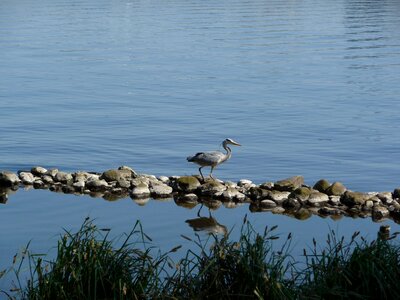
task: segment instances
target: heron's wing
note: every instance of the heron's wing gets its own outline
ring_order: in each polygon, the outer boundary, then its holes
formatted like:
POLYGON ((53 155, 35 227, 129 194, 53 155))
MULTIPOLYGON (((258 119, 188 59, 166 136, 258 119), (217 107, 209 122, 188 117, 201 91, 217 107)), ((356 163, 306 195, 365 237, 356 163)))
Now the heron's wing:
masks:
POLYGON ((210 152, 200 152, 196 154, 196 155, 192 157, 188 157, 188 161, 194 162, 200 165, 209 166, 215 165, 219 163, 225 156, 222 152, 216 151, 212 151, 210 152))

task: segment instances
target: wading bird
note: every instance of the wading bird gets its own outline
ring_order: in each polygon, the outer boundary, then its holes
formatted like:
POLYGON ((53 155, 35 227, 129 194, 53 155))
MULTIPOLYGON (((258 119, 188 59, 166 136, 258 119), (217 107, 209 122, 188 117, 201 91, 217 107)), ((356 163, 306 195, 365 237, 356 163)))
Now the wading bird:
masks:
POLYGON ((200 165, 199 171, 204 182, 204 177, 201 171, 202 168, 207 166, 211 167, 210 177, 214 179, 212 176, 213 169, 218 165, 228 160, 231 156, 231 149, 226 145, 231 145, 242 146, 236 142, 229 138, 226 138, 222 143, 223 148, 227 151, 225 154, 219 151, 204 152, 200 152, 192 156, 187 157, 187 161, 196 163, 196 164, 200 165))

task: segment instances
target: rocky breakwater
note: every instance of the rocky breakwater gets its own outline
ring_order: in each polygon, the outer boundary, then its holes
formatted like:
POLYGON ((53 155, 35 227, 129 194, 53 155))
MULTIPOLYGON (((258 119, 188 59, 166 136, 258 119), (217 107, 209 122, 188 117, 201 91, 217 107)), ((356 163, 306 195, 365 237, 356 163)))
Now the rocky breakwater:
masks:
POLYGON ((0 172, 0 202, 5 203, 9 194, 21 186, 39 189, 48 189, 55 192, 79 194, 87 194, 93 197, 102 197, 108 200, 114 200, 130 196, 140 205, 145 204, 150 197, 155 199, 164 198, 174 198, 176 204, 191 208, 201 202, 214 210, 223 204, 228 207, 234 207, 239 203, 249 203, 251 212, 264 211, 289 215, 303 220, 314 214, 336 218, 343 216, 360 217, 371 217, 376 221, 388 218, 400 221, 400 188, 396 188, 393 192, 373 192, 365 193, 352 191, 346 188, 342 183, 336 182, 331 183, 324 179, 319 180, 313 186, 305 185, 303 176, 296 176, 274 182, 266 182, 258 185, 248 180, 243 179, 238 182, 224 182, 209 178, 204 181, 198 176, 163 176, 157 177, 153 175, 139 174, 129 167, 123 166, 116 169, 108 170, 102 173, 81 171, 70 173, 61 171, 57 169, 46 169, 42 167, 35 167, 30 170, 20 171, 16 174, 8 171, 0 172))

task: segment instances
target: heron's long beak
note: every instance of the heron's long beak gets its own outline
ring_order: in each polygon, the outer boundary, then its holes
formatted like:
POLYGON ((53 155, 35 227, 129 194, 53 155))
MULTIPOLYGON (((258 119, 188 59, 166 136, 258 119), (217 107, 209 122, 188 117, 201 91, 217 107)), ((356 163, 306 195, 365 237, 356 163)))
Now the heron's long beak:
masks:
POLYGON ((234 145, 238 146, 242 146, 242 145, 236 142, 232 141, 231 143, 234 145))

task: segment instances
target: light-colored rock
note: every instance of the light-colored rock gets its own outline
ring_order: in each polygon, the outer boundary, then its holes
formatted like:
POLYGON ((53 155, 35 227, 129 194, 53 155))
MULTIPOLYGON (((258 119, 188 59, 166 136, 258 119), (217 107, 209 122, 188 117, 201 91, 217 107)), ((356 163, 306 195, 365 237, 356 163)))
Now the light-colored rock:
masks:
POLYGON ((120 170, 127 170, 131 172, 133 178, 137 177, 138 176, 137 172, 134 171, 131 167, 127 166, 121 166, 117 169, 120 170))
POLYGON ((4 171, 0 172, 0 186, 4 186, 9 187, 14 185, 18 185, 20 182, 20 180, 16 174, 12 172, 8 171, 4 171))
POLYGON ((222 198, 222 199, 230 201, 234 200, 239 201, 244 201, 246 197, 246 196, 235 188, 229 187, 227 189, 223 191, 221 196, 222 198))
POLYGON ((159 175, 158 180, 165 184, 168 184, 170 180, 169 177, 165 176, 160 176, 159 175))
POLYGON ((372 211, 372 216, 373 218, 378 220, 389 217, 390 213, 388 209, 386 207, 380 206, 375 206, 372 211))
POLYGON ((341 196, 335 196, 331 195, 330 197, 329 195, 329 202, 330 204, 335 205, 335 206, 340 204, 340 200, 341 196))
POLYGON ((32 185, 35 180, 35 176, 30 172, 20 172, 19 174, 19 178, 20 178, 22 183, 25 185, 32 185))
POLYGON ((254 183, 250 180, 246 179, 241 179, 237 184, 237 185, 242 187, 243 186, 250 186, 254 183))
POLYGON ((105 191, 109 186, 109 184, 104 180, 99 179, 97 180, 91 180, 86 182, 86 187, 92 191, 98 192, 101 191, 105 191))
POLYGON ((59 171, 58 169, 53 169, 55 168, 51 169, 47 170, 48 171, 44 174, 47 175, 48 175, 54 178, 55 176, 59 171))
POLYGON ((390 192, 381 192, 377 194, 377 196, 383 203, 387 204, 391 204, 393 201, 393 194, 390 192))
POLYGON ((141 183, 134 187, 131 192, 131 197, 134 198, 138 198, 149 197, 150 195, 150 191, 149 187, 145 183, 141 183))
POLYGON ((150 187, 150 192, 153 197, 167 197, 171 195, 173 191, 172 187, 162 183, 157 183, 159 184, 151 184, 150 187))
POLYGON ((272 190, 271 192, 270 190, 269 197, 270 199, 278 203, 279 204, 283 202, 285 200, 289 198, 290 192, 282 192, 274 190, 272 190))
POLYGON ((49 175, 43 175, 42 178, 43 182, 47 184, 53 184, 54 182, 53 177, 49 175))
POLYGON ((367 200, 364 205, 366 209, 372 209, 373 205, 374 207, 374 202, 371 200, 367 200))
POLYGON ((69 184, 73 182, 73 178, 72 174, 60 171, 54 176, 55 181, 67 184, 69 184))
POLYGON ((272 200, 264 199, 266 200, 261 200, 260 202, 260 206, 263 208, 268 208, 266 209, 275 208, 277 206, 276 202, 275 202, 272 200))
POLYGON ((81 180, 80 181, 74 182, 72 185, 76 190, 83 191, 85 187, 85 181, 81 180))
POLYGON ((47 173, 48 170, 42 167, 38 166, 31 168, 31 173, 37 176, 41 176, 47 173))
POLYGON ((324 193, 319 192, 317 191, 313 191, 310 195, 307 201, 308 204, 312 206, 321 206, 329 201, 329 196, 324 193))

